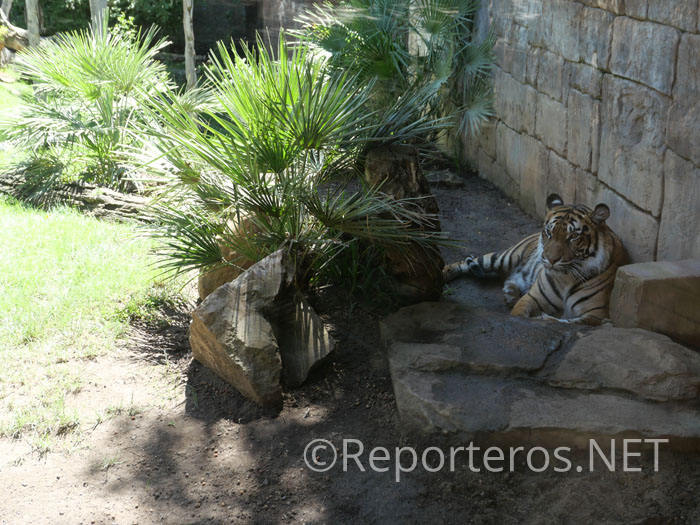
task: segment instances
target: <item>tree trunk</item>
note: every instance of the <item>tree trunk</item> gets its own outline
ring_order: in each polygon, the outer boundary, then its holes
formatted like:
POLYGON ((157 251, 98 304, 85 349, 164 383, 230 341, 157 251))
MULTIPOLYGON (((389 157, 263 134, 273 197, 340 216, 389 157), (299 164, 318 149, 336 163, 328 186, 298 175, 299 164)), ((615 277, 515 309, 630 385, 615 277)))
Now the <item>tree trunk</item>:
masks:
POLYGON ((4 28, 8 32, 4 35, 3 42, 4 46, 15 51, 20 51, 29 46, 29 35, 27 30, 14 26, 10 23, 4 11, 0 8, 0 28, 4 28))
POLYGON ((26 14, 28 37, 30 46, 38 45, 40 41, 40 29, 39 8, 39 4, 38 0, 26 0, 26 14))
POLYGON ((188 89, 194 87, 196 80, 195 57, 193 22, 192 11, 193 13, 193 0, 183 0, 183 23, 185 42, 185 64, 187 84, 188 89))
POLYGON ((1 9, 8 18, 10 18, 9 17, 13 2, 13 0, 3 0, 1 9))
POLYGON ((108 16, 107 13, 107 0, 90 0, 91 26, 94 32, 97 33, 102 30, 103 19, 108 16))

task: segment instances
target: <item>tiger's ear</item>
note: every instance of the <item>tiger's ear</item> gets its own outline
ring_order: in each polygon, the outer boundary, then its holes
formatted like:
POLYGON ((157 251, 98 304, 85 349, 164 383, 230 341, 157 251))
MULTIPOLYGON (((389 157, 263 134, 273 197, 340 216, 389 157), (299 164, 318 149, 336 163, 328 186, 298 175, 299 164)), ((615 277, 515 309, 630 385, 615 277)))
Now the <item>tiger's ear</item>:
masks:
POLYGON ((595 224, 600 224, 604 222, 609 218, 610 214, 610 208, 605 204, 601 203, 596 205, 595 209, 591 212, 590 216, 592 220, 595 224))
POLYGON ((546 206, 547 210, 551 210, 553 207, 563 205, 563 199, 557 194, 554 193, 549 195, 546 202, 546 206))

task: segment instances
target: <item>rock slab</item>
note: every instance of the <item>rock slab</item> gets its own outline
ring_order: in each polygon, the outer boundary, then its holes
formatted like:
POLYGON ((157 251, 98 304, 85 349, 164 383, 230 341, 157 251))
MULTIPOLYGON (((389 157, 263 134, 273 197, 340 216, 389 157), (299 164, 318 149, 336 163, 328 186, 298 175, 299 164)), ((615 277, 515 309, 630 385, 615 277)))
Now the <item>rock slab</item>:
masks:
POLYGON ((195 358, 237 389, 247 398, 263 406, 280 407, 282 403, 281 378, 288 378, 293 385, 303 382, 312 367, 334 349, 334 341, 313 310, 293 285, 293 272, 282 249, 255 264, 233 281, 216 289, 192 313, 193 320, 190 329, 190 344, 195 358))
POLYGON ((680 261, 668 261, 634 264, 621 267, 616 276, 615 285, 611 296, 610 315, 614 324, 623 328, 637 327, 662 333, 689 345, 700 346, 700 258, 680 261))
POLYGON ((700 448, 700 355, 673 342, 667 337, 640 329, 593 328, 517 318, 502 314, 471 309, 456 303, 439 302, 406 307, 381 322, 381 335, 387 348, 394 391, 402 423, 409 430, 424 436, 449 434, 462 444, 466 439, 495 444, 509 443, 518 445, 587 447, 589 438, 627 437, 668 438, 671 446, 700 448))

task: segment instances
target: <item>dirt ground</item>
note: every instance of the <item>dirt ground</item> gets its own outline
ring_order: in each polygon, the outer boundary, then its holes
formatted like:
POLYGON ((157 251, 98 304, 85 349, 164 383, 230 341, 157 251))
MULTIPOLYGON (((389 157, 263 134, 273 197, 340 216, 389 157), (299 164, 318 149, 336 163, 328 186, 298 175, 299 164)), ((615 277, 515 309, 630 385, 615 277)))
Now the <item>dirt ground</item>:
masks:
MULTIPOLYGON (((314 299, 318 310, 331 323, 339 343, 333 360, 315 372, 305 386, 286 392, 281 413, 260 410, 192 359, 187 342, 187 312, 172 312, 171 325, 163 331, 137 326, 128 344, 115 353, 94 362, 93 380, 73 401, 84 411, 108 400, 124 410, 94 427, 76 451, 35 456, 22 441, 0 441, 0 523, 62 524, 119 523, 383 523, 700 523, 700 456, 661 450, 658 473, 651 469, 647 452, 641 457, 642 472, 612 472, 599 468, 592 472, 532 472, 519 461, 514 472, 473 472, 459 460, 454 471, 429 472, 419 468, 396 481, 393 468, 383 473, 370 471, 365 452, 363 473, 351 463, 346 473, 339 465, 324 473, 312 472, 302 460, 306 445, 315 438, 327 439, 341 449, 343 439, 361 439, 366 451, 379 445, 390 450, 414 444, 414 438, 401 432, 384 352, 379 342, 378 316, 334 293, 326 293, 314 299)), ((516 208, 498 190, 474 176, 460 189, 436 188, 444 230, 463 240, 464 250, 444 253, 449 263, 463 254, 502 249, 539 226, 516 208)), ((478 306, 505 312, 498 284, 461 280, 450 286, 445 299, 465 301, 478 306)), ((441 447, 441 437, 428 444, 441 447)), ((415 443, 420 452, 428 443, 415 443)))

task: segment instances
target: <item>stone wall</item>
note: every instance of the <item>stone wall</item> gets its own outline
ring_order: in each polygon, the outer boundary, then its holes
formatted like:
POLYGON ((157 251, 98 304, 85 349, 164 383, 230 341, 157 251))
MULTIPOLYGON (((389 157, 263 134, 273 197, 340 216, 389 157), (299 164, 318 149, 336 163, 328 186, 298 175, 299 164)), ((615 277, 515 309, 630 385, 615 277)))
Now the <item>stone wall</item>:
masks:
POLYGON ((496 116, 477 137, 465 137, 465 155, 481 176, 495 183, 532 215, 543 218, 547 193, 558 192, 566 201, 590 205, 605 201, 613 209, 609 224, 620 235, 633 261, 670 260, 700 257, 700 35, 699 0, 485 0, 477 20, 481 36, 491 27, 496 36, 494 80, 496 116))

